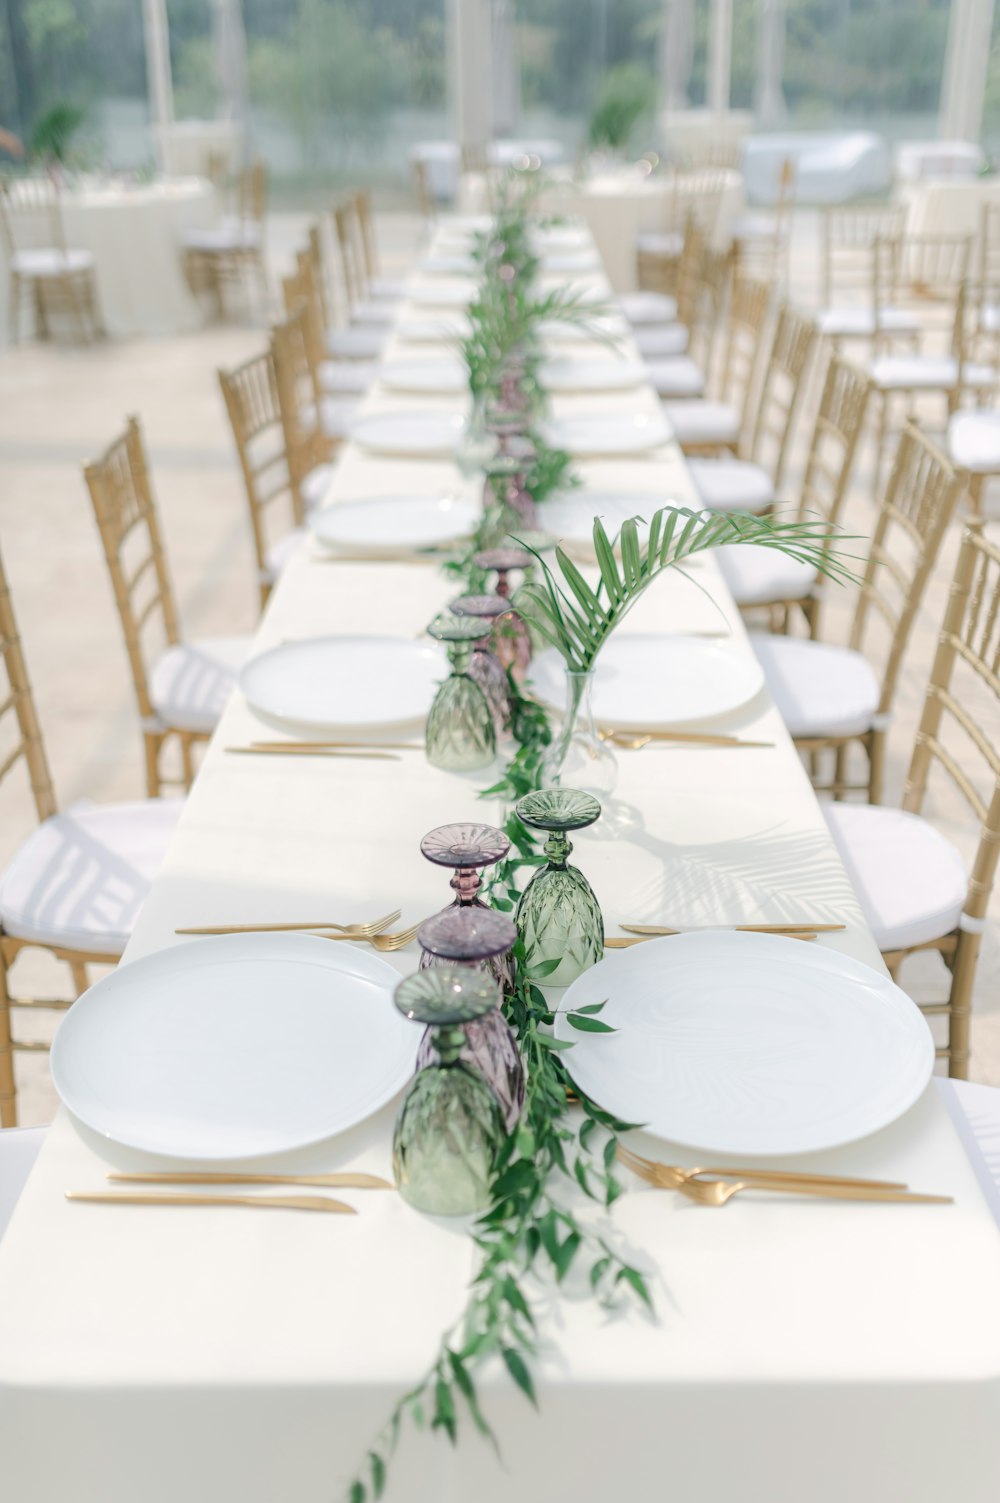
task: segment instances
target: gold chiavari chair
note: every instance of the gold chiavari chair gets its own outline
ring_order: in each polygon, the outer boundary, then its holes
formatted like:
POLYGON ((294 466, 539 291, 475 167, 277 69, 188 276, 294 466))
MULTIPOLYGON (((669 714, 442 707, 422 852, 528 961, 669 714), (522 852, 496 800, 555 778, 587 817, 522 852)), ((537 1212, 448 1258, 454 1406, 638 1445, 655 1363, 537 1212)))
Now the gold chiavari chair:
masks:
POLYGON ((317 422, 333 448, 347 436, 359 407, 357 377, 366 374, 357 362, 335 362, 326 357, 320 300, 316 287, 311 250, 304 250, 298 253, 295 272, 283 279, 282 286, 285 311, 288 316, 301 309, 303 313, 303 336, 315 400, 314 406, 305 408, 307 420, 317 422))
POLYGON ((780 167, 777 198, 773 211, 769 214, 754 212, 746 214, 733 226, 732 251, 736 276, 754 276, 775 287, 786 286, 788 278, 788 261, 790 249, 792 216, 795 194, 795 164, 791 158, 785 158, 780 167))
POLYGON ((1000 283, 981 283, 965 288, 965 337, 961 357, 963 372, 975 363, 998 376, 988 389, 981 387, 974 394, 977 399, 973 407, 958 406, 959 401, 969 388, 964 381, 951 400, 946 442, 949 457, 964 478, 970 509, 977 514, 982 511, 984 489, 990 480, 1000 475, 1000 415, 995 406, 1000 376, 1000 283))
POLYGON ((225 311, 225 291, 228 286, 245 284, 248 280, 257 287, 263 309, 268 309, 269 297, 265 253, 267 174, 263 163, 256 162, 241 171, 238 184, 237 214, 224 216, 220 224, 210 229, 188 231, 184 237, 184 263, 189 284, 195 294, 208 293, 213 297, 220 318, 225 311))
MULTIPOLYGON (((635 327, 631 332, 640 355, 647 361, 679 355, 688 350, 692 330, 697 320, 702 298, 701 289, 718 269, 717 261, 711 260, 708 246, 696 220, 689 217, 684 226, 684 233, 675 286, 671 289, 677 308, 677 322, 635 327)), ((659 288, 649 288, 654 291, 663 291, 659 288)))
POLYGON ((709 381, 717 333, 728 284, 729 262, 725 253, 712 251, 705 243, 694 221, 690 220, 686 246, 690 243, 697 252, 690 255, 685 248, 676 289, 677 322, 670 324, 643 326, 632 330, 644 359, 648 378, 659 396, 666 402, 703 398, 709 381), (640 337, 644 334, 670 336, 676 330, 684 335, 685 352, 652 357, 640 337))
POLYGON ((83 469, 103 546, 129 660, 144 738, 147 788, 152 798, 170 783, 189 787, 194 775, 193 746, 210 738, 230 695, 237 673, 250 649, 252 638, 239 636, 182 640, 138 419, 130 416, 125 433, 83 469), (163 753, 169 745, 179 748, 182 771, 181 779, 163 774, 163 753))
POLYGON ((302 500, 291 483, 273 359, 269 349, 230 371, 219 369, 218 374, 238 453, 251 522, 262 609, 286 560, 300 539, 304 515, 302 500), (286 527, 280 536, 274 537, 273 516, 279 510, 287 510, 286 527))
POLYGON ((0 179, 0 221, 9 267, 9 296, 11 339, 16 344, 19 339, 22 305, 26 296, 32 301, 39 338, 49 338, 49 314, 57 309, 69 313, 81 341, 103 334, 98 307, 94 258, 89 250, 66 247, 59 189, 50 178, 0 179))
POLYGON ((181 812, 182 800, 157 800, 102 806, 84 802, 59 813, 4 567, 0 558, 0 663, 5 681, 0 706, 0 779, 4 782, 19 769, 25 772, 39 823, 9 858, 0 880, 0 1127, 16 1125, 15 1052, 47 1050, 46 1042, 13 1037, 11 1012, 38 1015, 66 1010, 88 984, 88 966, 117 964, 181 812), (11 993, 11 970, 22 950, 42 948, 68 967, 73 986, 70 998, 32 997, 11 993))
POLYGON ((736 457, 700 458, 696 456, 689 459, 689 469, 703 503, 714 510, 764 512, 774 506, 784 475, 792 431, 806 385, 807 374, 818 335, 813 321, 785 303, 779 310, 770 342, 770 349, 752 422, 744 429, 736 457))
POLYGON ((887 341, 898 339, 912 340, 920 334, 921 320, 916 310, 896 306, 889 300, 895 295, 895 278, 876 289, 874 250, 877 240, 895 247, 904 235, 905 210, 900 206, 851 205, 824 210, 822 221, 821 310, 817 317, 820 333, 838 347, 846 339, 873 340, 878 332, 887 341))
MULTIPOLYGON (((798 521, 825 523, 830 538, 839 522, 864 425, 871 384, 865 374, 832 352, 828 360, 795 515, 798 521)), ((818 637, 823 584, 817 570, 768 548, 752 545, 734 545, 718 550, 719 565, 737 605, 744 609, 767 609, 771 631, 787 631, 792 617, 801 611, 811 637, 818 637)))
MULTIPOLYGON (((742 442, 751 435, 761 368, 768 355, 766 335, 771 319, 771 290, 764 283, 738 278, 731 287, 717 399, 665 401, 664 411, 682 448, 688 455, 714 454, 722 450, 738 451, 742 442)), ((715 340, 720 308, 723 301, 728 258, 706 249, 703 254, 696 293, 700 305, 696 314, 691 315, 693 329, 703 331, 707 346, 702 369, 711 369, 711 347, 715 340)), ((692 358, 697 359, 702 350, 693 345, 692 358)))
POLYGON ((366 275, 367 293, 370 298, 398 301, 405 295, 404 281, 386 278, 380 274, 380 264, 377 246, 375 220, 370 189, 355 190, 354 198, 356 222, 360 235, 362 257, 366 275))
POLYGON ((863 792, 873 804, 881 798, 885 747, 901 666, 915 619, 946 528, 962 491, 957 475, 942 452, 910 422, 904 427, 879 512, 861 580, 847 648, 793 637, 755 633, 750 636, 776 704, 799 750, 809 755, 815 785, 839 799, 849 792, 863 792), (884 660, 881 677, 877 676, 863 652, 871 629, 880 625, 884 660), (859 746, 867 757, 867 775, 861 783, 848 782, 847 761, 850 747, 859 746), (819 760, 831 752, 834 766, 832 779, 823 780, 819 760))
POLYGON ((308 312, 304 302, 300 302, 286 318, 272 326, 270 344, 295 516, 301 517, 322 498, 331 473, 329 462, 335 445, 315 419, 322 399, 309 357, 308 312))
POLYGON ((981 519, 970 519, 961 545, 905 785, 901 811, 837 804, 827 806, 828 821, 885 961, 894 977, 906 957, 920 951, 938 951, 951 975, 946 1001, 921 1005, 926 1014, 946 1018, 946 1043, 936 1051, 954 1077, 968 1077, 971 1014, 976 968, 1000 851, 1000 759, 993 727, 1000 695, 1000 548, 983 536, 981 519), (972 864, 924 817, 929 787, 939 772, 972 812, 979 830, 972 864))
POLYGON ((663 221, 659 230, 640 233, 636 240, 638 286, 643 289, 675 296, 688 223, 691 219, 710 244, 715 234, 726 175, 722 170, 708 168, 686 173, 671 171, 670 189, 666 199, 663 221))
POLYGON ((352 323, 386 325, 395 321, 395 309, 390 302, 381 302, 369 298, 360 231, 358 227, 356 204, 352 198, 336 205, 333 210, 333 219, 340 262, 341 275, 352 323))
MULTIPOLYGON (((321 226, 315 222, 309 228, 307 245, 304 254, 308 256, 309 268, 321 321, 325 354, 341 364, 341 373, 332 389, 355 392, 365 392, 375 378, 377 366, 372 363, 382 352, 388 337, 388 329, 377 325, 337 326, 336 313, 338 302, 327 257, 324 253, 321 226)), ((296 268, 301 272, 303 265, 300 253, 296 268)))

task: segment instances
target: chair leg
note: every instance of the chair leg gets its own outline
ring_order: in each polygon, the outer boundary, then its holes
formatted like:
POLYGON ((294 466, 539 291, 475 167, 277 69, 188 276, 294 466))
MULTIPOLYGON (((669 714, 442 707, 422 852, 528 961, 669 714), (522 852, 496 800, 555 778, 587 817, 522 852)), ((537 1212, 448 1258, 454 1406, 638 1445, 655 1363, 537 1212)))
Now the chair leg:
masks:
POLYGON ((146 770, 147 796, 151 798, 159 797, 161 792, 161 779, 159 761, 164 739, 163 734, 153 731, 144 731, 144 743, 146 770))
POLYGON ((82 961, 68 961, 70 969, 76 996, 78 997, 89 988, 89 979, 86 962, 82 961))
POLYGON ((85 344, 89 343, 86 320, 84 314, 84 301, 81 295, 81 285, 76 277, 68 277, 65 283, 65 289, 80 343, 85 344))
POLYGON ((969 502, 969 508, 972 515, 976 517, 982 517, 983 513, 982 502, 983 494, 987 477, 983 474, 970 475, 967 493, 969 502))
POLYGON ((194 769, 192 751, 192 739, 187 733, 181 733, 180 739, 182 762, 185 786, 189 790, 194 780, 194 769))
POLYGON ((962 931, 959 936, 953 965, 950 1004, 948 1062, 949 1074, 952 1078, 967 1079, 969 1064, 972 994, 981 940, 981 935, 962 931))
POLYGON ((16 1091, 13 1057, 13 1044, 10 1017, 10 999, 7 984, 7 963, 0 953, 0 1128, 17 1126, 16 1091))
POLYGON ((49 330, 43 283, 40 278, 34 281, 34 305, 38 338, 42 340, 49 340, 49 330))
POLYGON ((868 796, 870 804, 878 806, 881 802, 883 791, 886 742, 886 732, 876 729, 872 733, 867 746, 869 762, 868 796))
POLYGON ((12 346, 17 346, 19 342, 21 301, 22 293, 21 282, 17 273, 11 272, 9 288, 9 315, 12 346))
POLYGON ((97 295, 96 278, 93 272, 88 272, 84 285, 84 303, 87 315, 90 321, 94 338, 101 341, 105 336, 105 331, 100 313, 97 295))
POLYGON ((845 791, 847 778, 847 764, 848 746, 844 742, 836 747, 834 755, 834 774, 833 799, 842 800, 845 791))

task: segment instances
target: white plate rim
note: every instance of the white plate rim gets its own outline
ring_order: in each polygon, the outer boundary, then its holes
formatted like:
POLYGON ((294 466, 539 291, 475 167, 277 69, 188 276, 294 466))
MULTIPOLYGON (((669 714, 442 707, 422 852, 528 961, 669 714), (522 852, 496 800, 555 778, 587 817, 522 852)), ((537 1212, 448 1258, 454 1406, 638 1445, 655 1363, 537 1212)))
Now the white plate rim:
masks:
MULTIPOLYGON (((330 643, 350 643, 356 648, 358 644, 367 642, 392 643, 410 650, 434 652, 433 644, 414 638, 407 638, 392 634, 365 633, 356 635, 344 634, 328 634, 278 644, 257 654, 243 665, 237 678, 237 685, 251 711, 267 723, 281 726, 289 730, 304 727, 321 732, 334 728, 356 729, 368 727, 398 726, 422 723, 430 709, 430 704, 419 716, 399 717, 389 720, 320 720, 304 719, 261 707, 246 689, 246 677, 254 667, 265 661, 295 650, 330 643)), ((442 662, 442 675, 446 676, 446 665, 442 662)))
POLYGON ((479 510, 472 501, 454 496, 407 494, 401 492, 342 501, 309 514, 308 524, 311 534, 324 549, 341 554, 350 554, 356 550, 391 557, 399 555, 405 556, 416 550, 466 538, 474 532, 479 510), (325 519, 332 519, 342 512, 371 514, 372 509, 392 504, 418 509, 422 507, 432 509, 442 507, 448 501, 458 510, 467 509, 472 527, 450 533, 440 533, 428 540, 402 542, 375 538, 339 539, 325 531, 318 525, 325 519))
POLYGON ((449 457, 455 452, 461 440, 467 421, 464 415, 412 409, 399 411, 387 411, 365 414, 352 422, 349 434, 350 441, 373 453, 438 457, 449 457), (432 443, 395 443, 385 437, 373 439, 369 436, 373 425, 390 425, 394 422, 399 423, 414 422, 426 425, 437 425, 447 430, 451 438, 432 443))

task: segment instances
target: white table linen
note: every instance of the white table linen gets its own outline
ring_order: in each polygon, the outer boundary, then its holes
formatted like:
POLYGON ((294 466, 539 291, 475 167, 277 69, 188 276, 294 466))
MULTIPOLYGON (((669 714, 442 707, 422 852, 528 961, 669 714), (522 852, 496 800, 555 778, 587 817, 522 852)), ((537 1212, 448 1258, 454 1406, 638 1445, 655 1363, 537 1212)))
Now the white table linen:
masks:
MULTIPOLYGON (((845 1503, 993 1502, 1000 1487, 1000 1238, 939 1093, 930 1088, 904 1119, 862 1143, 807 1159, 816 1168, 890 1178, 955 1196, 955 1206, 875 1206, 745 1198, 716 1213, 638 1186, 615 1206, 614 1223, 651 1274, 659 1316, 610 1319, 586 1299, 545 1299, 539 1417, 499 1371, 483 1375, 485 1406, 502 1439, 504 1467, 466 1424, 458 1449, 407 1428, 385 1492, 389 1503, 507 1503, 507 1499, 697 1503, 845 1503)), ((107 1161, 137 1162, 123 1151, 95 1144, 60 1111, 0 1248, 0 1447, 9 1495, 19 1503, 154 1503, 336 1499, 397 1396, 424 1371, 446 1326, 459 1314, 475 1260, 461 1228, 423 1219, 394 1195, 355 1196, 357 1218, 68 1206, 62 1191, 100 1186, 107 1161)), ((419 856, 419 836, 440 822, 500 813, 476 796, 488 775, 451 776, 410 751, 397 763, 227 756, 263 730, 238 693, 226 709, 125 959, 171 944, 184 923, 295 919, 320 906, 333 917, 366 918, 400 905, 404 925, 441 906, 448 896, 443 874, 419 856)), ((619 754, 619 785, 600 822, 573 842, 615 934, 618 921, 655 916, 682 923, 813 918, 847 923, 820 942, 880 965, 809 783, 775 710, 765 695, 713 726, 774 744, 737 752, 685 747, 619 754)), ((416 632, 453 593, 433 564, 324 562, 311 541, 292 558, 259 628, 258 647, 328 631, 416 632)), ((716 630, 723 616, 743 651, 746 634, 711 559, 692 570, 713 598, 682 577, 661 579, 621 630, 716 630)), ((349 444, 333 478, 329 500, 461 484, 451 465, 373 459, 349 444)), ((695 500, 682 456, 672 442, 647 458, 580 465, 585 481, 695 500)), ((288 1166, 387 1172, 393 1108, 288 1166)), ((601 400, 602 412, 656 404, 649 391, 601 400)), ((374 391, 369 410, 412 409, 416 400, 374 391)), ((556 414, 593 410, 593 398, 557 398, 556 414)), ((680 1149, 645 1142, 661 1159, 692 1162, 680 1149)), ((393 957, 401 973, 414 968, 413 950, 393 957)))

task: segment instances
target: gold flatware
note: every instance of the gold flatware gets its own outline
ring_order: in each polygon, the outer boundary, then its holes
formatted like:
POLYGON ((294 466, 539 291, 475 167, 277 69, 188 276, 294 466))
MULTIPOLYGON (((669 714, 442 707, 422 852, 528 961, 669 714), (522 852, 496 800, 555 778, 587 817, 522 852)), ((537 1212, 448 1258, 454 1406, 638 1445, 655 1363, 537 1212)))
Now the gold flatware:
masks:
MULTIPOLYGON (((626 937, 605 937, 604 947, 608 949, 625 949, 651 940, 656 937, 673 937, 688 932, 700 933, 711 932, 719 933, 736 931, 721 929, 714 930, 664 930, 657 933, 644 934, 626 937)), ((816 931, 805 931, 783 932, 781 937, 787 937, 798 941, 811 942, 819 939, 816 931)))
MULTIPOLYGON (((396 951, 406 946, 415 937, 420 926, 419 923, 395 934, 380 934, 369 937, 365 942, 380 952, 387 953, 396 951)), ((332 939, 337 936, 327 936, 332 939)))
POLYGON ((358 1214, 353 1207, 330 1197, 306 1195, 276 1196, 213 1196, 172 1194, 106 1192, 66 1192, 66 1200, 89 1203, 119 1205, 153 1205, 183 1207, 235 1207, 316 1211, 343 1214, 358 1214))
POLYGON ((733 737, 655 734, 651 733, 608 732, 601 735, 601 739, 618 749, 641 750, 648 746, 691 745, 731 749, 756 749, 773 747, 773 742, 747 740, 733 737))
POLYGON ((627 1151, 621 1155, 622 1160, 643 1180, 655 1188, 677 1191, 696 1203, 717 1207, 725 1204, 737 1194, 752 1190, 839 1200, 903 1203, 952 1203, 952 1197, 921 1194, 874 1184, 835 1182, 829 1183, 803 1177, 780 1180, 760 1174, 731 1180, 693 1178, 685 1171, 647 1161, 634 1163, 627 1151))
POLYGON ((726 932, 753 932, 769 934, 792 935, 807 933, 811 935, 820 933, 844 931, 846 924, 801 923, 747 924, 712 926, 696 926, 685 929, 670 928, 663 926, 620 923, 619 927, 629 933, 650 937, 691 933, 717 932, 721 929, 726 932))
POLYGON ((335 759, 357 759, 400 760, 398 754, 392 751, 354 750, 285 745, 253 745, 244 747, 232 746, 225 748, 227 753, 249 755, 266 755, 314 756, 335 759))
POLYGON ((368 922, 344 925, 327 922, 307 923, 261 923, 177 928, 174 932, 179 935, 197 935, 201 936, 269 932, 289 932, 333 930, 355 938, 366 938, 382 932, 401 917, 401 910, 397 909, 382 917, 368 922))
POLYGON ((319 749, 358 750, 424 750, 424 742, 382 742, 319 740, 255 740, 250 743, 250 750, 315 750, 319 749))
POLYGON ((663 1164, 645 1157, 624 1145, 619 1143, 618 1158, 642 1177, 660 1175, 690 1180, 709 1175, 723 1178, 783 1183, 809 1183, 821 1185, 843 1185, 892 1190, 907 1190, 906 1183, 836 1175, 814 1174, 803 1171, 786 1171, 755 1168, 699 1166, 689 1167, 663 1164))
POLYGON ((162 1172, 133 1174, 110 1172, 105 1177, 115 1183, 224 1185, 229 1184, 272 1184, 293 1186, 297 1185, 328 1188, 343 1188, 385 1190, 394 1190, 395 1186, 389 1181, 377 1176, 360 1172, 343 1172, 291 1175, 279 1174, 201 1173, 180 1173, 162 1172))

